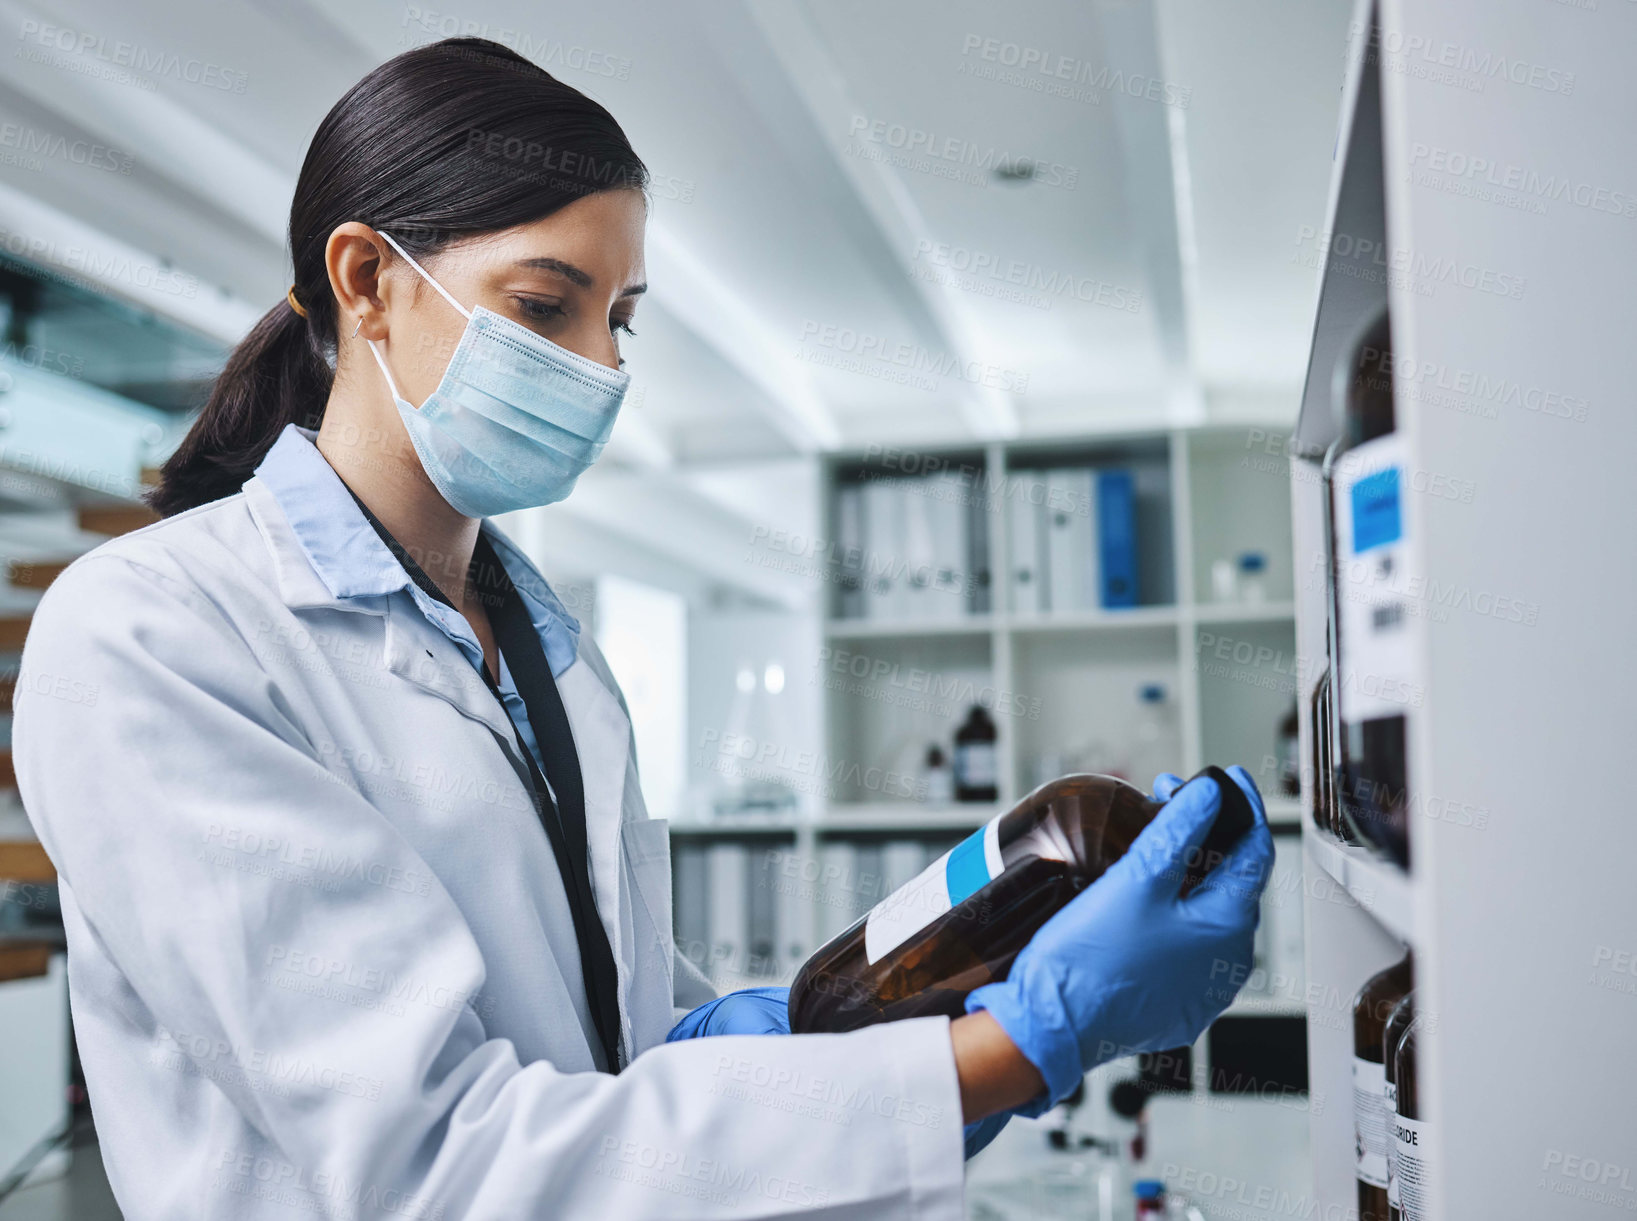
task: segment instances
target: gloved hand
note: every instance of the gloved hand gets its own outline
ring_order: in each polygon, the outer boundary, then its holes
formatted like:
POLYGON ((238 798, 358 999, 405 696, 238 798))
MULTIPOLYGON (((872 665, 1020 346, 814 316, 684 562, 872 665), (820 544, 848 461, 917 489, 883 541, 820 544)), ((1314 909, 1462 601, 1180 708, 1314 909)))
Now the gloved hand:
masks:
POLYGON ((1046 1081, 1046 1092, 1016 1113, 1037 1116, 1069 1095, 1092 1067, 1122 1056, 1190 1045, 1231 1002, 1249 971, 1261 896, 1273 864, 1273 844, 1261 799, 1248 773, 1236 766, 1228 772, 1250 799, 1256 822, 1186 899, 1178 897, 1184 871, 1205 840, 1222 801, 1215 782, 1205 777, 1186 784, 1167 774, 1156 782, 1156 797, 1170 800, 1119 861, 1047 922, 1018 955, 1005 981, 980 987, 967 997, 967 1011, 988 1010, 1046 1081))
POLYGON ((691 1011, 673 1027, 665 1039, 668 1043, 690 1038, 729 1035, 789 1034, 788 987, 760 987, 730 992, 691 1011))
MULTIPOLYGON (((731 992, 693 1010, 673 1027, 665 1039, 668 1043, 690 1038, 742 1034, 789 1034, 788 987, 761 987, 731 992)), ((992 1141, 1004 1127, 1011 1115, 1002 1113, 965 1126, 965 1156, 968 1160, 992 1141)))

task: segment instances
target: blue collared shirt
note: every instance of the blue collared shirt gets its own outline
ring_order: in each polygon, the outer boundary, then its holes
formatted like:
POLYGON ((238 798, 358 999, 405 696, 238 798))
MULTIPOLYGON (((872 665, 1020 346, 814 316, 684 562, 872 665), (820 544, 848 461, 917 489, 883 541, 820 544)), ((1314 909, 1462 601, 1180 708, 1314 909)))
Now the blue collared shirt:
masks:
MULTIPOLYGON (((388 596, 409 598, 426 619, 452 640, 481 674, 484 663, 482 649, 468 621, 459 612, 429 596, 416 585, 358 508, 345 484, 314 445, 315 431, 288 424, 255 471, 279 504, 301 548, 331 593, 341 599, 388 596)), ((580 625, 511 542, 486 520, 482 526, 529 612, 554 676, 560 676, 577 659, 580 625)), ((503 655, 499 656, 499 688, 507 714, 544 774, 545 765, 524 705, 503 655)))

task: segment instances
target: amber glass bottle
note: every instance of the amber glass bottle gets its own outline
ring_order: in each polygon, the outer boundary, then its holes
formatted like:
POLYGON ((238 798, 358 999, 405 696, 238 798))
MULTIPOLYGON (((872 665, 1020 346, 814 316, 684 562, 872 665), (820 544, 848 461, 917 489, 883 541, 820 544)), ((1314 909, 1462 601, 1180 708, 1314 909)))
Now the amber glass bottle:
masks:
POLYGON ((1341 812, 1337 794, 1339 755, 1335 717, 1340 672, 1337 648, 1337 606, 1333 477, 1333 464, 1344 442, 1338 441, 1330 449, 1323 464, 1321 477, 1325 502, 1325 561, 1327 577, 1326 671, 1315 695, 1315 751, 1316 781, 1324 802, 1322 825, 1344 842, 1355 843, 1356 839, 1341 812))
POLYGON ((966 720, 954 735, 954 759, 953 763, 954 795, 957 802, 993 802, 998 800, 997 727, 988 712, 980 705, 972 705, 966 720))
MULTIPOLYGON (((803 965, 790 990, 791 1029, 798 1033, 846 1031, 878 1022, 933 1015, 960 1016, 968 992, 1006 976, 1017 954, 1046 920, 1122 856, 1163 805, 1125 782, 1109 776, 1070 775, 1044 785, 973 834, 820 949, 803 965)), ((1182 893, 1192 888, 1253 823, 1249 799, 1222 769, 1211 767, 1200 773, 1214 779, 1223 794, 1222 807, 1202 848, 1177 879, 1182 893)))
POLYGON ((1332 804, 1331 799, 1332 775, 1328 746, 1330 670, 1326 669, 1315 687, 1310 703, 1311 745, 1311 768, 1313 792, 1313 820, 1320 829, 1329 832, 1332 827, 1332 804))
POLYGON ((1397 1115, 1396 1050, 1415 1014, 1415 994, 1412 989, 1399 1003, 1388 1020, 1382 1040, 1385 1075, 1384 1099, 1389 1135, 1386 1145, 1387 1153, 1387 1193, 1389 1221, 1399 1221, 1401 1214, 1397 1188, 1396 1155, 1396 1141, 1393 1137, 1393 1121, 1397 1115))
POLYGON ((1413 956, 1408 955, 1401 961, 1371 977, 1360 990, 1353 1005, 1354 1052, 1353 1067, 1353 1091, 1355 1155, 1359 1221, 1388 1221, 1386 1148, 1389 1132, 1384 1092, 1385 1080, 1383 1037, 1386 1025, 1399 1003, 1413 986, 1413 956))
POLYGON ((1357 338, 1349 362, 1337 368, 1338 395, 1344 403, 1346 461, 1332 464, 1331 497, 1334 595, 1332 599, 1338 681, 1336 685, 1337 806, 1356 838, 1387 853, 1403 867, 1409 864, 1407 764, 1407 693, 1415 689, 1416 674, 1407 667, 1403 635, 1415 606, 1405 574, 1411 558, 1405 543, 1401 505, 1408 478, 1403 439, 1396 427, 1390 318, 1385 308, 1357 338))
POLYGON ((1399 1202, 1399 1214, 1404 1221, 1430 1221, 1429 1181, 1431 1153, 1429 1146, 1434 1135, 1420 1116, 1417 1070, 1417 1032, 1425 1027, 1425 1015, 1418 1015, 1411 1020, 1396 1050, 1394 1073, 1397 1089, 1397 1114, 1392 1120, 1395 1139, 1395 1172, 1399 1202))

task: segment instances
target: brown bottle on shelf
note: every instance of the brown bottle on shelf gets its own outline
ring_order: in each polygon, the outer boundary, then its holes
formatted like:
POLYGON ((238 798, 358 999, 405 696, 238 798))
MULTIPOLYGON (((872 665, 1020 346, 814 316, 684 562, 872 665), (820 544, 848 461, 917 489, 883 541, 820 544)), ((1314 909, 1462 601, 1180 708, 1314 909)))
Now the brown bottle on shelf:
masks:
POLYGON ((1408 703, 1403 693, 1414 689, 1418 676, 1402 638, 1414 609, 1412 557, 1405 540, 1401 503, 1409 469, 1404 439, 1396 427, 1391 326, 1385 307, 1355 340, 1345 362, 1337 366, 1336 395, 1344 404, 1346 460, 1331 472, 1333 619, 1338 676, 1336 702, 1337 806, 1356 839, 1383 852, 1404 868, 1409 866, 1408 703))
MULTIPOLYGON (((933 1015, 960 1016, 967 994, 985 984, 1005 979, 1017 954, 1046 921, 1122 856, 1164 805, 1116 777, 1072 775, 1047 783, 966 839, 820 949, 803 966, 790 989, 791 1030, 797 1033, 842 1032, 879 1022, 933 1015)), ((1178 881, 1185 894, 1219 861, 1255 820, 1248 797, 1220 768, 1203 770, 1219 785, 1223 804, 1199 853, 1178 881)))
POLYGON ((1385 1070, 1383 1038, 1386 1025, 1396 1007, 1413 986, 1413 957, 1407 953, 1403 960, 1369 978, 1358 994, 1353 1005, 1354 1057, 1352 1064, 1355 1155, 1359 1221, 1388 1221, 1386 1147, 1389 1136, 1388 1117, 1384 1100, 1385 1070))
POLYGON ((1330 674, 1327 668, 1319 679, 1312 694, 1310 707, 1311 743, 1311 766, 1313 794, 1312 818, 1317 827, 1327 832, 1331 829, 1331 805, 1330 801, 1331 773, 1328 760, 1327 739, 1327 708, 1330 674))
POLYGON ((1424 1028, 1426 1018, 1420 1015, 1412 1018, 1395 1052, 1394 1075, 1397 1087, 1397 1113, 1392 1119, 1395 1141, 1394 1165, 1400 1215, 1404 1221, 1430 1221, 1429 1181, 1432 1153, 1430 1147, 1434 1134, 1420 1116, 1417 1070, 1417 1032, 1424 1028))
POLYGON ((980 705, 972 705, 966 720, 954 735, 954 795, 957 802, 993 802, 998 800, 998 785, 997 728, 989 713, 980 705))
MULTIPOLYGON (((1412 989, 1399 1003, 1388 1020, 1382 1040, 1385 1075, 1384 1100, 1389 1129, 1397 1113, 1396 1050, 1415 1014, 1415 993, 1412 989)), ((1399 1221, 1401 1215, 1397 1187, 1396 1158, 1396 1139, 1387 1139, 1387 1193, 1389 1221, 1399 1221)))
POLYGON ((1280 792, 1284 797, 1296 797, 1300 795, 1300 782, 1301 762, 1299 746, 1299 704, 1293 700, 1288 713, 1280 721, 1277 737, 1280 792))

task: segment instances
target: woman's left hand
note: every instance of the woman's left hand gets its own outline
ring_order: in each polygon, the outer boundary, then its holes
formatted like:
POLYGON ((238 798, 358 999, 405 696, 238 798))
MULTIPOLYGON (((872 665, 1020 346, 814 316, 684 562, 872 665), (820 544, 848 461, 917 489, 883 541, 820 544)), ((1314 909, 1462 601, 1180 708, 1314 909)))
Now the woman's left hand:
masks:
MULTIPOLYGON (((760 987, 731 992, 691 1011, 673 1027, 666 1039, 667 1043, 692 1038, 725 1035, 789 1034, 788 987, 760 987)), ((965 1126, 965 1156, 968 1160, 992 1141, 1010 1118, 1010 1113, 1001 1113, 965 1126)))

